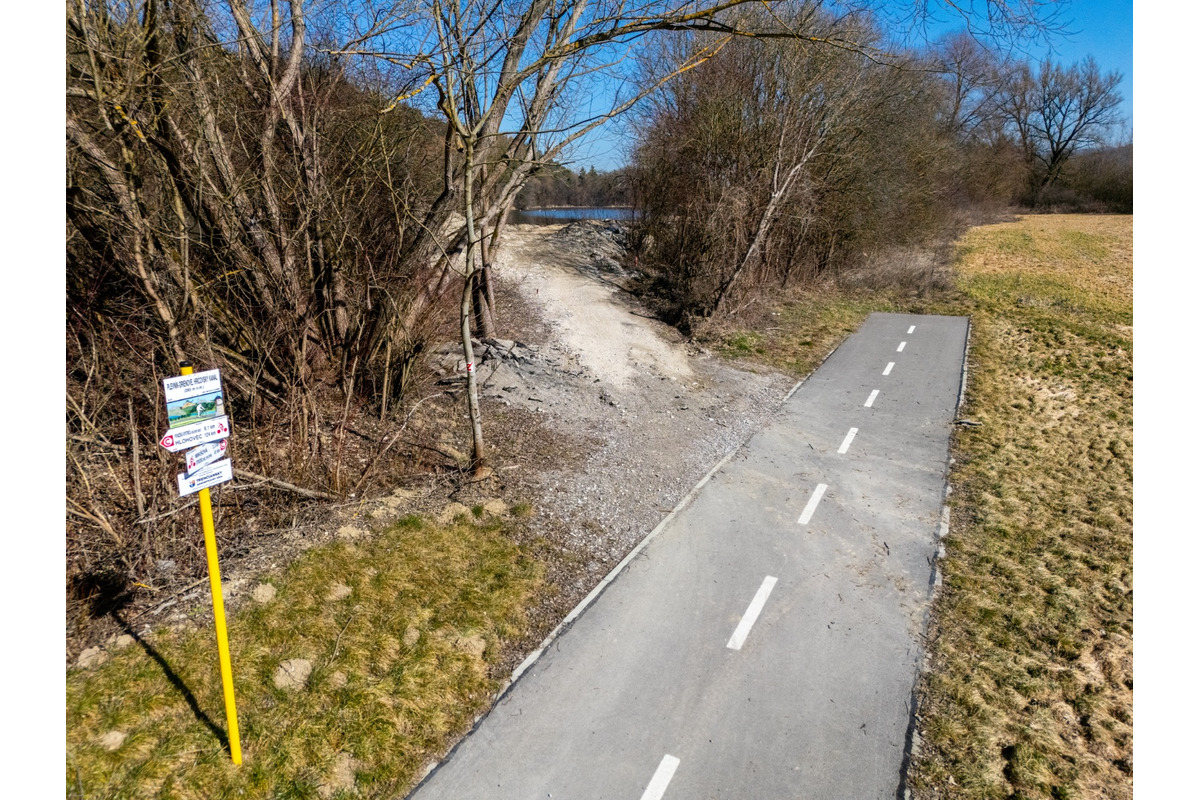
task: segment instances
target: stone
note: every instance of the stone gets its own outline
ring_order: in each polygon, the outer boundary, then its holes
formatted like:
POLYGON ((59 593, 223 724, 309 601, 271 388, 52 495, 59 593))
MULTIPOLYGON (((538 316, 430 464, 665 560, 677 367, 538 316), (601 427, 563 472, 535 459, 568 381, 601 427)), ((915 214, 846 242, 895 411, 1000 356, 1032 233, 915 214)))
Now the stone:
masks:
POLYGON ((307 680, 312 670, 312 661, 305 659, 291 659, 281 663, 273 677, 274 683, 277 688, 288 690, 297 690, 306 686, 307 680))
POLYGON ((120 748, 127 737, 127 733, 114 730, 106 733, 97 739, 97 744, 104 749, 111 752, 120 748))
POLYGON ((113 644, 114 649, 121 650, 126 648, 135 643, 134 637, 128 634, 122 634, 117 636, 113 644))
POLYGON ((464 466, 470 462, 470 458, 466 455, 448 443, 443 442, 439 445, 438 450, 455 461, 459 466, 464 466))
POLYGON ((482 503, 485 514, 489 516, 501 516, 508 513, 508 505, 499 499, 490 499, 482 503))
POLYGON ((89 669, 102 664, 107 660, 108 656, 100 647, 90 647, 81 652, 77 659, 76 666, 83 669, 89 669))
POLYGON ((500 350, 509 351, 515 346, 516 342, 513 340, 494 338, 490 338, 485 340, 486 343, 500 350))
POLYGON ((403 642, 405 646, 411 648, 419 641, 420 635, 420 631, 416 626, 410 625, 406 630, 403 636, 403 642))
POLYGON ((239 595, 248 581, 243 578, 228 581, 222 583, 222 597, 224 602, 228 602, 233 598, 239 595))
POLYGON ((337 583, 331 588, 326 597, 327 601, 337 601, 348 597, 352 592, 351 587, 341 583, 337 583))
POLYGON ((468 636, 460 636, 455 638, 453 644, 456 648, 477 658, 482 658, 487 646, 486 638, 479 634, 475 634, 468 636))
POLYGON ((329 683, 332 688, 337 689, 343 688, 347 685, 348 681, 346 674, 340 671, 336 671, 329 676, 329 683))
POLYGON ((261 604, 265 604, 273 600, 277 594, 277 590, 273 585, 266 583, 260 583, 251 591, 251 596, 253 600, 261 604))
POLYGON ((418 496, 417 492, 405 489, 396 489, 388 496, 379 499, 374 509, 374 513, 389 517, 393 517, 412 505, 412 500, 418 496))

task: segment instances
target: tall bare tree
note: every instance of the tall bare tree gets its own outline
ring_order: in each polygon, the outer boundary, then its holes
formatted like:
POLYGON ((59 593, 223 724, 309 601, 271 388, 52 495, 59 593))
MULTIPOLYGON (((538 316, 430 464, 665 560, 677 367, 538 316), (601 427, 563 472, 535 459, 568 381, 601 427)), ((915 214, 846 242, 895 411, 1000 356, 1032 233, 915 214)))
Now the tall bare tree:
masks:
POLYGON ((1104 74, 1090 55, 1082 62, 1066 67, 1048 60, 1042 63, 1036 75, 1026 62, 1010 67, 1002 86, 1000 108, 1020 145, 1028 170, 1030 200, 1035 204, 1044 190, 1058 181, 1066 164, 1077 151, 1104 144, 1108 131, 1120 120, 1119 106, 1123 98, 1117 89, 1122 77, 1116 70, 1104 74))

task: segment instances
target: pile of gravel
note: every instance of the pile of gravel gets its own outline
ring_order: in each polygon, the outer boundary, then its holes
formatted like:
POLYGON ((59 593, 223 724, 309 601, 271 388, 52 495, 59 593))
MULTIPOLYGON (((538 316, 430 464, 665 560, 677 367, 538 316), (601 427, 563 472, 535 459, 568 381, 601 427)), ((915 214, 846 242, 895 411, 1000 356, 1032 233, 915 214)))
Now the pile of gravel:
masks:
POLYGON ((580 220, 566 225, 551 235, 554 244, 559 248, 588 258, 596 271, 609 276, 626 277, 627 273, 623 265, 629 245, 629 224, 614 221, 580 220))

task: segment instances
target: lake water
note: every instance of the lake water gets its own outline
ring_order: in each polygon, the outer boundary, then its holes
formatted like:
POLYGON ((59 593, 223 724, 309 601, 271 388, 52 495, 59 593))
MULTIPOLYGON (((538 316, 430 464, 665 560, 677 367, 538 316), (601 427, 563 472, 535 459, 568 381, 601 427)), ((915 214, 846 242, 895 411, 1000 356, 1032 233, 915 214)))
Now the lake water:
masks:
POLYGON ((579 220, 618 220, 629 221, 634 218, 635 212, 629 208, 599 207, 569 207, 565 208, 535 208, 510 211, 509 222, 516 224, 559 224, 579 220))

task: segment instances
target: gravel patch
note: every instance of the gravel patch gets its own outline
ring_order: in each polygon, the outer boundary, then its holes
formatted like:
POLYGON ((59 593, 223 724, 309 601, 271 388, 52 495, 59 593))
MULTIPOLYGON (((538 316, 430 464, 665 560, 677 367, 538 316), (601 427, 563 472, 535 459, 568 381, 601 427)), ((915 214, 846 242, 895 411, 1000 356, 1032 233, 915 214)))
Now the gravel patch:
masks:
POLYGON ((576 223, 566 226, 511 226, 498 256, 498 278, 514 287, 539 317, 545 340, 535 345, 521 343, 506 349, 503 342, 486 342, 479 375, 485 400, 539 415, 549 436, 561 438, 562 464, 544 463, 530 479, 536 496, 533 529, 559 546, 561 563, 551 565, 550 578, 560 588, 544 623, 556 622, 617 564, 723 456, 741 445, 776 412, 795 379, 776 371, 743 369, 726 363, 684 340, 675 329, 651 318, 622 285, 629 273, 615 266, 624 235, 619 226, 601 223, 576 223))

